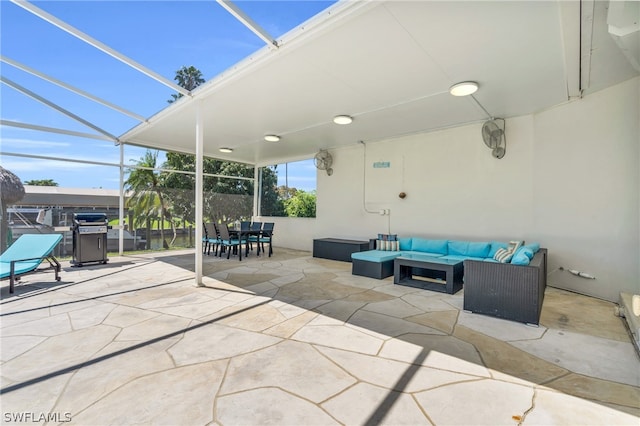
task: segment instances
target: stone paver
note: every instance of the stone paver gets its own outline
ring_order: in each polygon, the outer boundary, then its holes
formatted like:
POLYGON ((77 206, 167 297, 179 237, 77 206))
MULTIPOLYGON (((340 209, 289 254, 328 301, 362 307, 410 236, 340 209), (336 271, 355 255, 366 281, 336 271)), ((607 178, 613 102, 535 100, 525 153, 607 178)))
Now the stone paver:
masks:
POLYGON ((172 425, 185 424, 192 425, 209 423, 212 419, 213 401, 222 379, 226 362, 218 361, 175 368, 140 377, 133 380, 100 400, 95 404, 73 417, 76 424, 93 425, 103 424, 114 425, 122 425, 134 422, 140 424, 153 424, 172 425))
POLYGON ((435 424, 452 425, 463 425, 467 424, 492 426, 514 424, 532 407, 533 402, 534 390, 529 387, 505 382, 485 379, 469 382, 457 383, 418 393, 416 397, 417 401, 425 410, 435 424))
POLYGON ((222 395, 217 398, 217 419, 220 424, 227 425, 338 425, 341 424, 333 418, 325 411, 313 403, 277 388, 263 388, 230 395, 222 395))
POLYGON ((230 363, 221 392, 226 394, 264 387, 276 387, 317 403, 325 400, 340 392, 354 384, 355 380, 351 375, 322 356, 312 345, 290 341, 284 341, 276 345, 244 355, 236 357, 230 363), (297 357, 293 358, 290 355, 295 353, 297 357))
MULTIPOLYGON (((25 276, 13 296, 3 284, 0 305, 0 357, 3 423, 15 423, 21 414, 49 416, 50 424, 104 425, 143 424, 192 425, 349 425, 364 424, 413 425, 488 424, 493 425, 640 424, 640 364, 621 320, 613 315, 613 304, 548 287, 539 328, 462 311, 463 291, 450 295, 394 285, 391 279, 378 280, 350 275, 350 264, 312 258, 308 253, 276 247, 272 258, 251 254, 243 261, 205 256, 203 286, 193 285, 194 251, 176 251, 119 258, 111 256, 109 264, 75 268, 63 262, 62 282, 52 282, 40 275, 25 276)), ((45 424, 33 418, 20 424, 45 424)))
POLYGON ((364 383, 360 383, 342 394, 323 404, 323 407, 343 424, 349 425, 366 424, 413 425, 430 423, 413 398, 409 395, 364 383))

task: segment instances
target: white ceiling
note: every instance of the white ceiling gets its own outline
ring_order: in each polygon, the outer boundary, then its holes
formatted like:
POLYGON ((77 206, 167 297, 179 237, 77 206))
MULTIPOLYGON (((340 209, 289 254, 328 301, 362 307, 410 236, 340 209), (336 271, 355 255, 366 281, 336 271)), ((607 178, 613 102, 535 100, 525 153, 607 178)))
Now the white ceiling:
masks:
POLYGON ((607 32, 606 17, 608 2, 583 1, 583 37, 580 51, 580 3, 551 1, 509 2, 352 1, 340 2, 278 40, 280 49, 265 48, 194 91, 193 97, 185 97, 120 138, 124 142, 180 152, 195 153, 197 105, 202 109, 205 156, 261 165, 265 165, 312 157, 319 149, 328 149, 482 121, 492 117, 511 117, 533 113, 563 102, 580 93, 578 84, 582 62, 582 93, 598 90, 639 75, 607 32), (466 80, 478 81, 480 89, 473 97, 455 98, 447 90, 452 84, 466 80), (354 123, 345 127, 333 124, 332 119, 337 113, 354 116, 354 123), (265 142, 262 137, 267 134, 281 135, 281 142, 265 142), (229 154, 219 153, 219 147, 230 147, 235 150, 229 154))

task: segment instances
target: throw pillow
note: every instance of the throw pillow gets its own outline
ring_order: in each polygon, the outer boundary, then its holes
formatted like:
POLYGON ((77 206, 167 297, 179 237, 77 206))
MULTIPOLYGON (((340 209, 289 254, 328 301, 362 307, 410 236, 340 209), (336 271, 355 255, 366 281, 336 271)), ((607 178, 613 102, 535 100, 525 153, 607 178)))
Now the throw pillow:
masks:
POLYGON ((513 252, 509 251, 510 250, 503 248, 499 248, 496 252, 493 258, 497 261, 501 263, 505 263, 509 262, 513 255, 513 252))
POLYGON ((399 249, 399 241, 398 241, 377 240, 377 250, 384 251, 398 251, 399 249))
POLYGON ((493 241, 495 242, 491 242, 491 247, 487 257, 493 258, 498 249, 502 248, 506 249, 508 246, 508 244, 503 242, 497 242, 493 241))
POLYGON ((494 257, 495 260, 501 263, 506 263, 510 262, 517 249, 522 245, 523 241, 510 241, 508 246, 506 249, 502 248, 498 249, 495 254, 494 257))

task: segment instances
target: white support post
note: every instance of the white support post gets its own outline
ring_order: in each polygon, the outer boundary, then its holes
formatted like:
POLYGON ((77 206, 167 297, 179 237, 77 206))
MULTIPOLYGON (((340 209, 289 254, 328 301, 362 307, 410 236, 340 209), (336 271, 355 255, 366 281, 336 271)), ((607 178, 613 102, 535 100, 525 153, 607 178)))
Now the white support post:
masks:
POLYGON ((256 164, 254 167, 254 182, 253 217, 255 218, 260 216, 260 210, 259 195, 261 191, 261 182, 258 178, 259 174, 259 168, 256 164))
POLYGON ((203 276, 203 219, 203 148, 204 140, 202 114, 202 100, 196 100, 196 158, 195 193, 195 282, 196 286, 203 286, 202 278, 203 276))
POLYGON ((123 256, 124 246, 124 199, 125 195, 124 190, 124 143, 119 144, 120 153, 119 176, 120 185, 119 204, 119 223, 120 227, 119 232, 119 256, 123 256))

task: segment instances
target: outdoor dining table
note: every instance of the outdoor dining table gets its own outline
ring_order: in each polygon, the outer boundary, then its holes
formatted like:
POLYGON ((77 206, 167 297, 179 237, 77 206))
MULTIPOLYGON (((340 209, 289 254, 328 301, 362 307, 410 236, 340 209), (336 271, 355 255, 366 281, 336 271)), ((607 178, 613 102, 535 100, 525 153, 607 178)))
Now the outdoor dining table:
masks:
MULTIPOLYGON (((251 236, 255 236, 259 238, 262 231, 259 229, 239 229, 235 227, 228 227, 231 238, 232 237, 236 238, 240 241, 241 245, 243 240, 245 243, 245 256, 248 256, 249 252, 250 242, 249 240, 251 236)), ((257 250, 256 255, 260 257, 260 245, 257 241, 257 250)))

